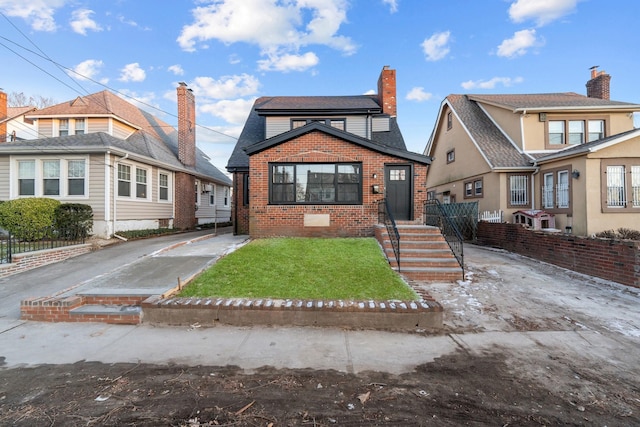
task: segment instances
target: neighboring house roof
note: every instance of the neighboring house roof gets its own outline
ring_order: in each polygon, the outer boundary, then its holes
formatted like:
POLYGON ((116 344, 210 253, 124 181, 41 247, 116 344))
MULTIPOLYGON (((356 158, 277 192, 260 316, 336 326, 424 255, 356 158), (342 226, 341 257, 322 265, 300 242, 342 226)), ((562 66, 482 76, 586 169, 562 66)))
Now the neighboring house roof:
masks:
POLYGON ((586 153, 594 152, 625 141, 632 138, 640 136, 640 128, 637 128, 598 140, 582 144, 575 145, 551 154, 544 155, 536 159, 536 163, 540 163, 582 155, 586 153))
POLYGON ((37 107, 25 106, 23 107, 7 107, 7 113, 6 118, 0 120, 0 123, 7 122, 26 114, 37 109, 35 108, 37 107))
POLYGON ((358 136, 318 122, 313 122, 304 126, 296 128, 250 146, 245 149, 246 155, 251 155, 311 132, 318 131, 331 135, 371 150, 414 161, 425 164, 431 164, 431 158, 420 154, 410 152, 374 142, 368 139, 364 138, 358 136))
POLYGON ((449 105, 469 136, 477 147, 489 165, 494 169, 507 168, 520 168, 531 167, 531 157, 519 150, 493 122, 481 108, 466 95, 449 95, 445 100, 449 105))
MULTIPOLYGON (((312 114, 338 115, 348 113, 353 113, 379 115, 382 110, 375 96, 361 95, 363 96, 312 96, 290 97, 261 97, 255 101, 241 134, 227 165, 228 171, 248 170, 249 164, 249 157, 247 153, 253 145, 261 143, 265 140, 266 115, 279 115, 302 116, 312 114)), ((406 159, 410 156, 417 156, 423 161, 428 158, 419 154, 408 152, 403 138, 395 117, 390 117, 389 132, 373 132, 371 140, 358 137, 347 132, 340 131, 334 128, 339 133, 338 137, 344 139, 353 138, 370 144, 372 149, 382 152, 389 149, 389 153, 394 152, 396 156, 403 152, 406 159)), ((326 133, 327 125, 320 129, 326 133)))
POLYGON ((209 158, 201 150, 196 148, 196 168, 184 166, 178 159, 178 134, 175 128, 152 115, 138 108, 109 91, 103 91, 83 97, 79 97, 72 101, 45 108, 27 116, 27 118, 74 117, 72 116, 93 117, 114 116, 138 129, 125 140, 100 132, 32 140, 25 140, 0 144, 0 153, 12 153, 27 152, 32 153, 63 152, 102 152, 115 149, 124 153, 140 157, 141 160, 162 166, 191 173, 224 185, 232 185, 231 179, 209 162, 209 158))
POLYGON ((472 101, 477 101, 509 109, 515 112, 540 110, 545 111, 562 109, 576 110, 595 109, 636 110, 640 109, 640 105, 630 103, 590 97, 571 92, 563 93, 520 94, 498 94, 480 95, 470 94, 466 96, 472 101))

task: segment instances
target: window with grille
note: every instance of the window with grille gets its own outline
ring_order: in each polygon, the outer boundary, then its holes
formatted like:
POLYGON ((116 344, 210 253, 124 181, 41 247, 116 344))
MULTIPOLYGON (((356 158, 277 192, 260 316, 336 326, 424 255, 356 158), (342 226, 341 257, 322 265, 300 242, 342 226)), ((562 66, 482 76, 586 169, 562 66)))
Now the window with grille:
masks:
POLYGON ((514 207, 523 207, 529 204, 528 190, 529 184, 529 175, 509 175, 509 204, 514 207))

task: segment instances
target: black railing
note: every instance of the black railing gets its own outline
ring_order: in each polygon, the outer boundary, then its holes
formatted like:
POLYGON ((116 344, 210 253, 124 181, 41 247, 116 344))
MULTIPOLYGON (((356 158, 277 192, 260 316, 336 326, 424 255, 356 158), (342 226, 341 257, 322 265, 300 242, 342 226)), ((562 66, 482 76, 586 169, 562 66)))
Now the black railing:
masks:
POLYGON ((12 262, 12 258, 15 254, 56 248, 85 243, 86 234, 84 230, 70 229, 59 229, 50 227, 35 233, 31 233, 28 237, 20 235, 16 236, 4 230, 0 230, 0 264, 12 262))
POLYGON ((457 226, 449 217, 439 200, 435 199, 427 200, 424 205, 424 221, 425 225, 438 227, 449 246, 462 269, 463 276, 464 278, 464 262, 463 239, 461 234, 457 226))
POLYGON ((379 202, 378 211, 379 222, 385 224, 389 238, 391 243, 398 267, 398 271, 400 271, 400 237, 395 220, 389 208, 388 201, 384 199, 379 202))

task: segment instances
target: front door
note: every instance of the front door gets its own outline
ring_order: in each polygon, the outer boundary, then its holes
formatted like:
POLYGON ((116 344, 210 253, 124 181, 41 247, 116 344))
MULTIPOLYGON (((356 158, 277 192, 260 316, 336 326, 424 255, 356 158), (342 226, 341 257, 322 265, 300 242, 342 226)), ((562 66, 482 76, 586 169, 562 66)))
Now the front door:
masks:
POLYGON ((412 220, 412 177, 410 165, 385 165, 385 196, 388 202, 391 213, 395 220, 412 220))

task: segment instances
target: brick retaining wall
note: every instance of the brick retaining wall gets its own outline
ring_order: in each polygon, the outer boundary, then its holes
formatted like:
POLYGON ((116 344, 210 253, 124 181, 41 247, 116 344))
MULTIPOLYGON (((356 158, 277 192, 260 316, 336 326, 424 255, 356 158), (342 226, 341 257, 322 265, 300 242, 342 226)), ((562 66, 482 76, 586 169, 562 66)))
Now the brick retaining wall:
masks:
POLYGON ((640 242, 637 241, 579 237, 568 234, 551 233, 531 230, 517 224, 478 222, 477 243, 481 245, 497 247, 581 273, 617 282, 626 285, 640 288, 640 242))
POLYGON ((6 277, 15 274, 56 262, 64 261, 69 258, 84 254, 92 250, 92 244, 81 244, 70 246, 57 248, 17 254, 13 255, 11 264, 0 264, 0 278, 6 277))

